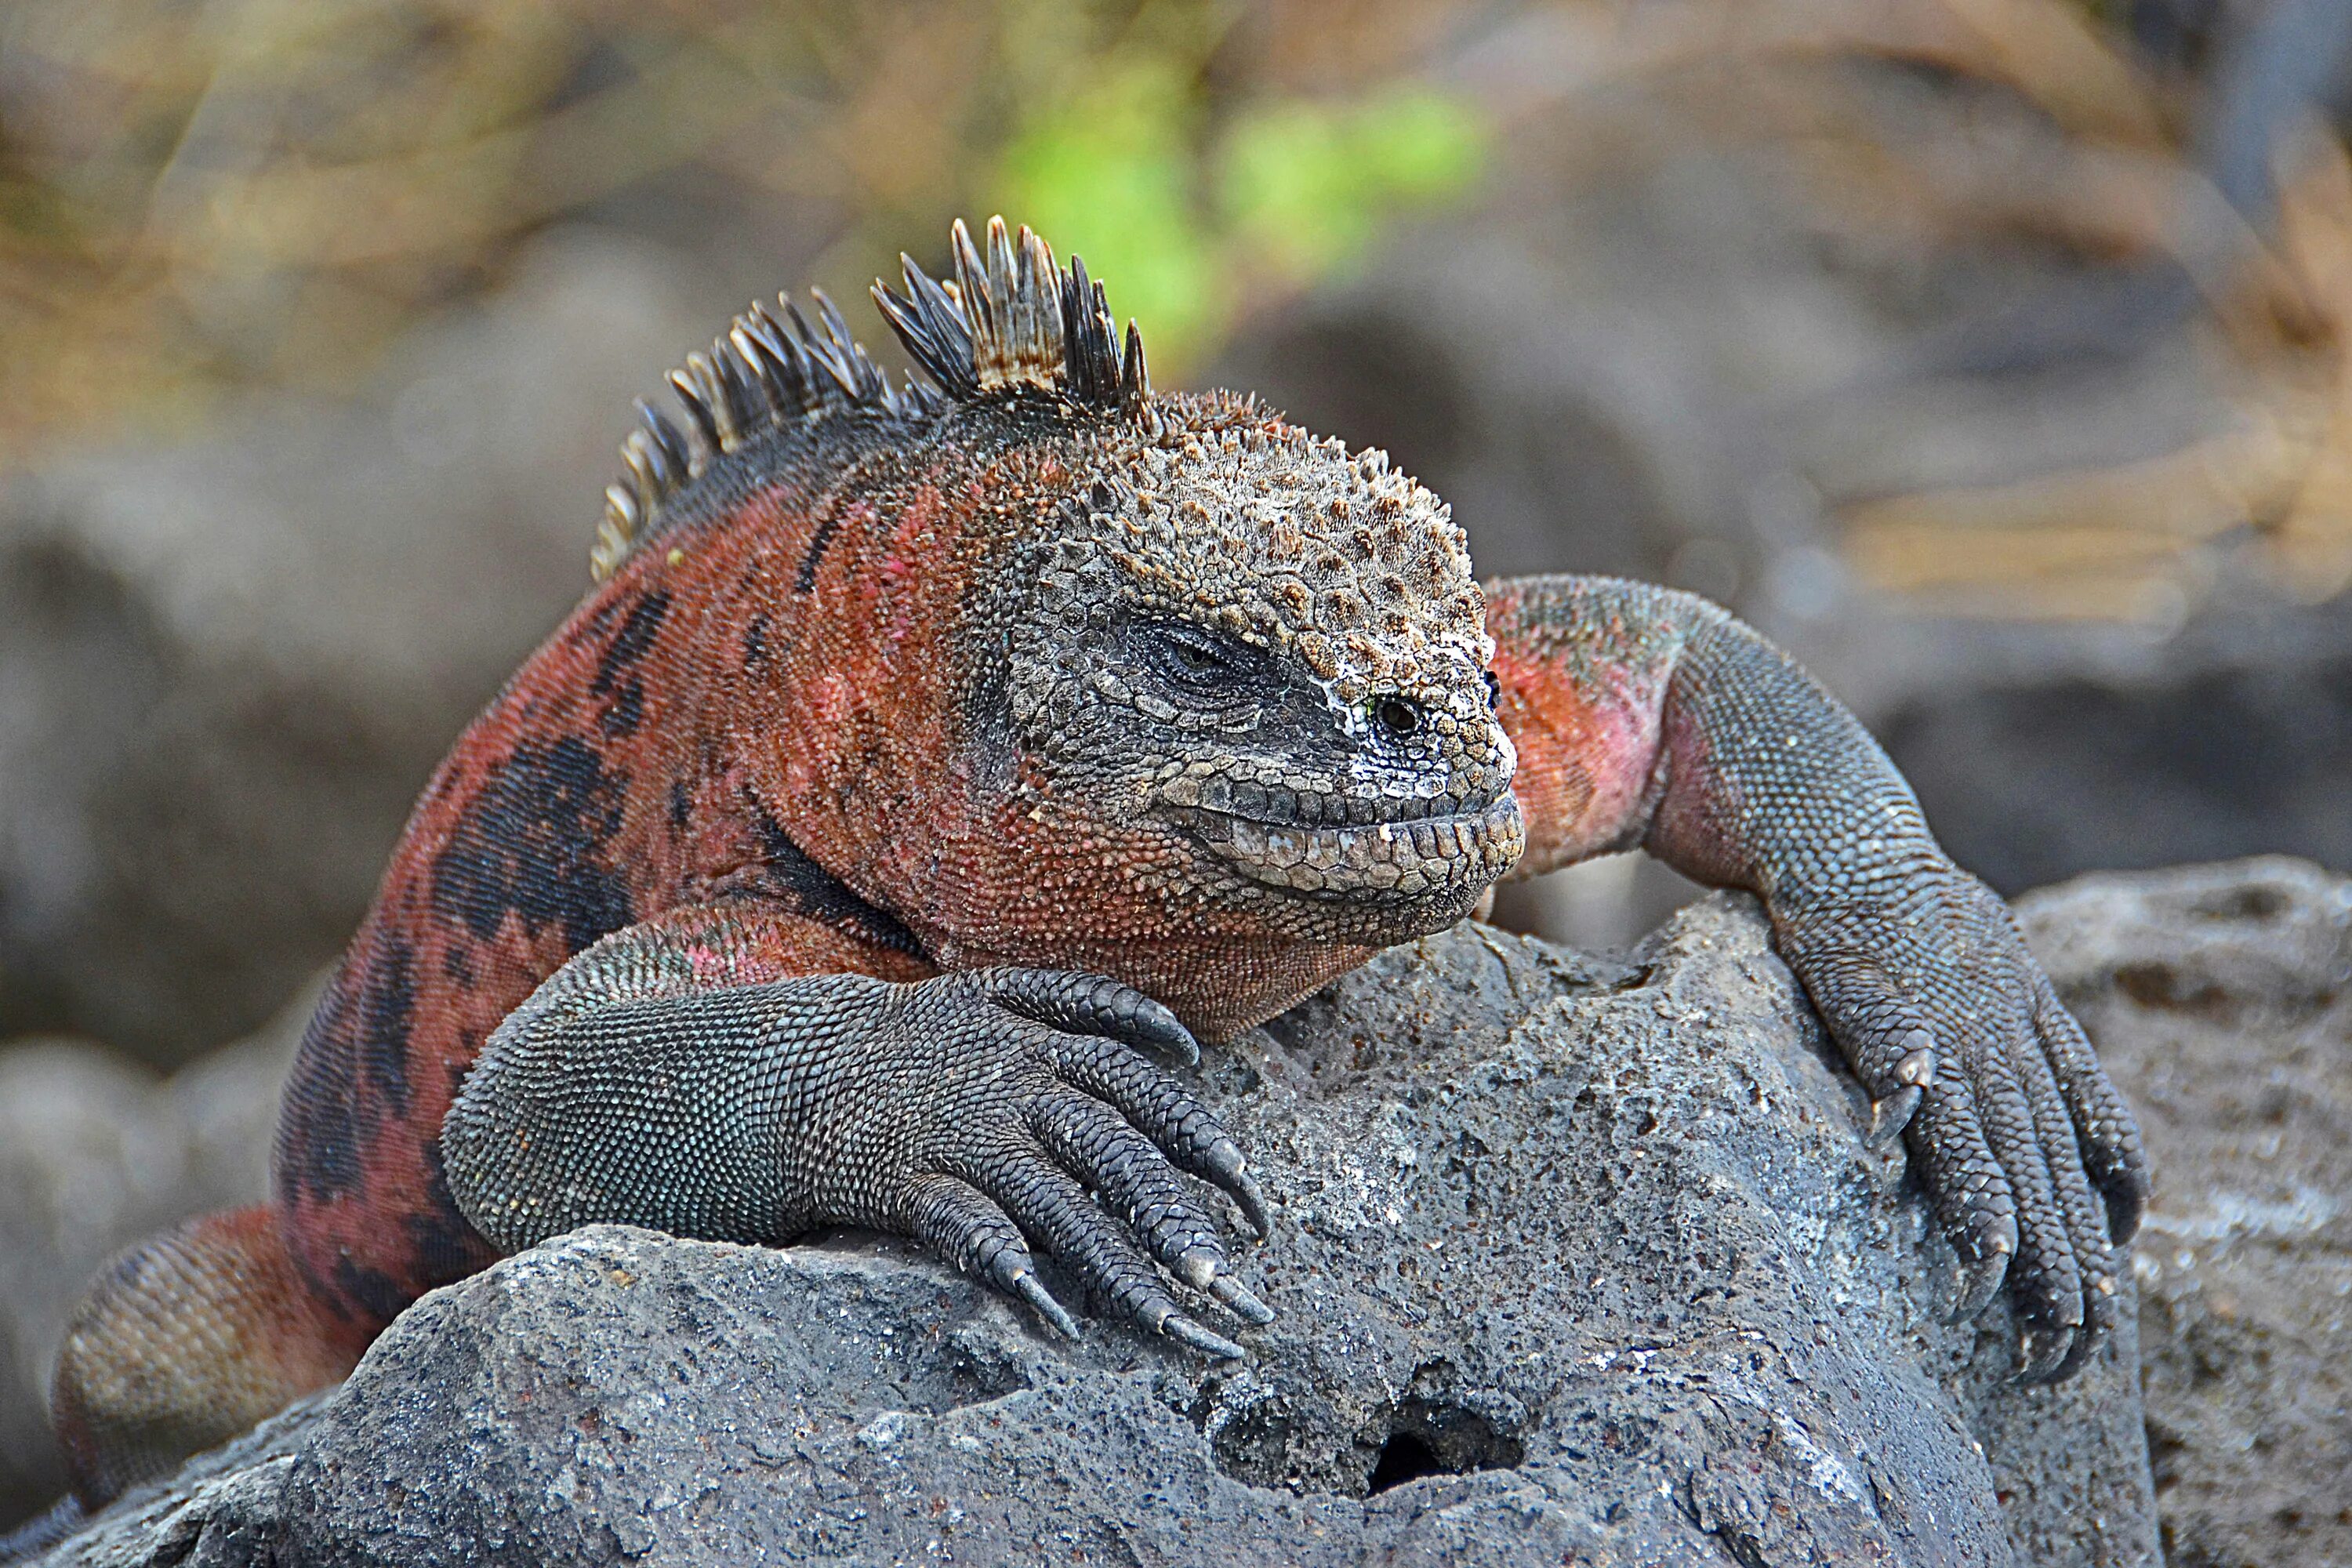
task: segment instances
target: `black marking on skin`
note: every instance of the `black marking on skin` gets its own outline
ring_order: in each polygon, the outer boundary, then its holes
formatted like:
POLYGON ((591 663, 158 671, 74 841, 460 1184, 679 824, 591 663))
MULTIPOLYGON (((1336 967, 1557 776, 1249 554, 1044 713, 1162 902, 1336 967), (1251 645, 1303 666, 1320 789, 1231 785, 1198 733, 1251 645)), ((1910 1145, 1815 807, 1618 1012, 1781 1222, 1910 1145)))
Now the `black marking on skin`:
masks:
POLYGON ((414 1298, 383 1272, 359 1265, 346 1256, 337 1259, 333 1273, 334 1292, 376 1321, 388 1322, 408 1305, 414 1298))
POLYGON ((750 806, 761 846, 764 890, 781 899, 793 912, 844 931, 868 942, 919 956, 923 951, 912 933, 890 913, 861 900, 802 850, 764 809, 754 801, 750 806))
POLYGON ((823 557, 844 520, 846 509, 837 504, 829 510, 815 530, 797 574, 795 584, 796 592, 805 594, 811 591, 823 557))
POLYGON ((604 768, 602 758, 584 740, 569 735, 551 744, 528 741, 491 768, 431 867, 431 907, 439 915, 461 921, 478 941, 493 942, 511 910, 533 937, 551 925, 560 925, 568 952, 575 953, 603 935, 633 922, 635 914, 625 879, 599 861, 600 853, 621 830, 628 775, 604 768))
POLYGON ((652 647, 670 605, 670 596, 665 592, 648 593, 633 605, 601 658, 589 689, 593 694, 603 695, 613 690, 621 672, 642 658, 652 647))
POLYGON ((746 671, 756 671, 768 662, 771 656, 767 642, 767 637, 771 625, 769 617, 764 612, 752 616, 744 633, 742 666, 746 671))
POLYGON ((354 1019, 359 1032, 354 1047, 368 1083, 396 1117, 405 1117, 410 1108, 411 1088, 407 1074, 409 1043, 416 997, 414 947, 397 938, 386 937, 383 947, 371 960, 363 980, 354 1019))
MULTIPOLYGON (((425 1149, 426 1188, 425 1207, 404 1218, 414 1259, 411 1273, 415 1281, 428 1286, 452 1281, 472 1271, 474 1262, 486 1244, 462 1215, 448 1187, 439 1139, 436 1138, 425 1149)), ((462 1071, 452 1077, 462 1079, 462 1071)))
POLYGON ((625 597, 615 597, 595 606, 577 626, 573 627, 567 640, 568 646, 580 647, 602 638, 608 633, 625 605, 635 602, 625 597))
POLYGON ((277 1185, 283 1195, 304 1198, 325 1205, 358 1193, 362 1176, 352 1105, 341 1093, 318 1088, 323 1073, 298 1068, 286 1091, 285 1134, 280 1141, 277 1185))
POLYGON ((310 1021, 283 1092, 280 1123, 273 1162, 274 1185, 282 1201, 308 1200, 327 1205, 359 1192, 362 1179, 353 1054, 354 1019, 347 972, 339 972, 310 1021))
POLYGON ((674 829, 683 830, 688 826, 691 813, 691 797, 682 781, 673 781, 669 787, 669 820, 674 829))
POLYGON ((444 950, 441 967, 444 977, 461 990, 471 991, 478 983, 478 973, 474 964, 470 947, 465 940, 452 935, 444 950))
POLYGON ((641 724, 645 692, 642 680, 632 679, 621 685, 612 700, 599 717, 599 729, 609 738, 623 738, 635 733, 641 724))

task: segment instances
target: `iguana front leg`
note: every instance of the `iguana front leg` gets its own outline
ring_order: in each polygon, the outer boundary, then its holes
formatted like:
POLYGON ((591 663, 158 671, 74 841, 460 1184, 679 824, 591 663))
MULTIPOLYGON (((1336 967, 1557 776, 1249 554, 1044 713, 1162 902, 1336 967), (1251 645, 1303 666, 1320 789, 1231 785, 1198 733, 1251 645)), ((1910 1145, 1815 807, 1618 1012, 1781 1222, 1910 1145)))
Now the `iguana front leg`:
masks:
POLYGON ((966 1270, 1024 1300, 1073 1337, 1077 1325, 1038 1279, 1025 1232, 1128 1318, 1214 1355, 1240 1356, 1240 1347, 1186 1316, 1165 1287, 1154 1260, 1255 1323, 1272 1315, 1232 1278, 1219 1230, 1176 1175, 1181 1168, 1221 1186, 1264 1231, 1262 1205, 1237 1147, 1192 1094, 1130 1048, 1139 1045, 1197 1058, 1191 1037, 1165 1007, 1115 982, 1065 972, 999 968, 912 979, 905 957, 868 951, 829 929, 751 905, 687 907, 604 938, 560 969, 495 1031, 442 1125, 449 1187, 470 1223, 500 1247, 514 1250, 592 1221, 631 1223, 700 1238, 771 1243, 823 1224, 859 1225, 918 1237, 966 1270))
POLYGON ((1909 788, 1857 721, 1782 654, 1717 606, 1685 594, 1597 577, 1506 581, 1488 589, 1500 717, 1520 753, 1514 784, 1529 831, 1522 875, 1615 849, 1643 847, 1696 880, 1752 890, 1765 900, 1780 946, 1874 1101, 1874 1140, 1905 1133, 1941 1225, 1964 1261, 1959 1310, 1977 1311, 2007 1279, 2023 1339, 2024 1376, 2056 1381, 2075 1372, 2116 1317, 2116 1247, 2135 1233, 2148 1189, 2137 1129, 2075 1022, 2058 1001, 2001 900, 1943 854, 1909 788))

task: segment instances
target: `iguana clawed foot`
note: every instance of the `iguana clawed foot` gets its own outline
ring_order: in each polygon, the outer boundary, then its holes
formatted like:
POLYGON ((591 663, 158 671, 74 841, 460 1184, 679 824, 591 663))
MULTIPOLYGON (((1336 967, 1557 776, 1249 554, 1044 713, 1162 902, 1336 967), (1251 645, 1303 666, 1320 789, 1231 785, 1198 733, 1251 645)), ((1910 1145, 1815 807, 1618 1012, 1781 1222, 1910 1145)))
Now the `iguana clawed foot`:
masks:
POLYGON ((1998 896, 1947 861, 1918 866, 1866 894, 1775 907, 1782 948, 1873 1100, 1872 1142, 1905 1135, 1942 1230, 1960 1258, 1955 1315, 1974 1316, 2007 1283, 2021 1335, 2021 1378, 2034 1383, 2068 1377, 2115 1325, 2118 1283, 2116 1249, 2136 1232, 2148 1191, 2137 1129, 1998 896))
POLYGON ((1242 1347, 1187 1316, 1165 1283, 1164 1269, 1253 1325, 1270 1321, 1274 1313, 1229 1274, 1229 1256, 1219 1228, 1177 1173, 1185 1171, 1226 1191, 1262 1237, 1266 1226, 1264 1203, 1238 1148, 1215 1118, 1184 1086, 1137 1053, 1138 1045, 1196 1061, 1199 1048, 1171 1012, 1126 985, 1058 970, 995 969, 944 976, 908 988, 906 1029, 957 1044, 938 1056, 940 1111, 922 1132, 906 1176, 905 1226, 966 1271, 1023 1299, 1066 1336, 1077 1337, 1077 1323, 1038 1279, 1029 1244, 1044 1247, 1124 1318, 1214 1356, 1240 1358, 1242 1347))

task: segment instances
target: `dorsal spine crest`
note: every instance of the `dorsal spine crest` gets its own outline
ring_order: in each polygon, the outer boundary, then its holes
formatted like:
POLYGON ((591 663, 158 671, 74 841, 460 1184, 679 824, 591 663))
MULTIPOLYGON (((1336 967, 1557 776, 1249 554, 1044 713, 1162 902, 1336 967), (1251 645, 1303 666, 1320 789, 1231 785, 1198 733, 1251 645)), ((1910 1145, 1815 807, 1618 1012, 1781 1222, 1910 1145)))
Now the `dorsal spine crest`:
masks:
POLYGON ((621 446, 624 475, 606 489, 606 510, 590 561, 596 580, 607 579, 659 525, 665 504, 721 457, 763 431, 836 411, 872 410, 887 416, 930 413, 945 399, 965 403, 1023 389, 1049 394, 1076 407, 1104 411, 1157 432, 1142 339, 1130 320, 1122 345, 1102 287, 1074 256, 1066 271, 1057 268, 1050 247, 1024 226, 1015 239, 1000 216, 989 221, 984 257, 960 219, 950 228, 954 281, 938 283, 903 254, 904 299, 877 279, 872 289, 877 304, 912 359, 938 390, 910 382, 896 388, 855 340, 836 306, 818 289, 814 327, 793 300, 780 295, 777 311, 757 301, 705 353, 694 353, 667 377, 691 433, 640 399, 639 424, 621 446))
POLYGON ((1047 392, 1069 404, 1150 424, 1150 385, 1139 331, 1129 321, 1123 346, 1100 283, 1089 278, 1082 261, 1074 256, 1066 270, 1056 266, 1050 246, 1025 226, 1014 237, 1000 216, 989 222, 984 255, 961 219, 951 226, 952 282, 936 282, 908 256, 902 255, 903 298, 877 279, 872 289, 877 304, 912 358, 949 397, 964 402, 1022 387, 1047 392))
POLYGON ((756 302, 704 352, 693 353, 668 378, 688 428, 640 398, 636 405, 640 423, 621 446, 624 474, 605 490, 606 510, 590 559, 593 576, 607 579, 646 537, 656 531, 665 505, 715 461, 765 430, 832 412, 867 409, 893 415, 919 412, 935 405, 937 395, 911 384, 895 387, 854 339, 838 310, 821 291, 813 290, 818 319, 814 327, 793 300, 779 296, 781 317, 764 302, 756 302))

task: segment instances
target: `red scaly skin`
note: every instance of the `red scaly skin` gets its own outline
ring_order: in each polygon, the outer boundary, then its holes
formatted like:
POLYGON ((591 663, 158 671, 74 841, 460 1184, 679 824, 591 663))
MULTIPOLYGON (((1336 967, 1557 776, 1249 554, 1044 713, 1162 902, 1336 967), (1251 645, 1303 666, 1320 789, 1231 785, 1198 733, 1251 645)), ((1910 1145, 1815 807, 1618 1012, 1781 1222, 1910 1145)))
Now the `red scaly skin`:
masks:
MULTIPOLYGON (((1223 1276, 1223 1250, 1166 1162, 1255 1202, 1240 1154, 1190 1094, 1118 1043, 1223 1037, 1280 1012, 1388 944, 1452 924, 1498 876, 1643 846, 1700 879, 1759 893, 1787 955, 1877 1104, 1880 1133, 1906 1132, 1976 1306, 2009 1279, 2035 1375, 2066 1375, 2099 1342, 2146 1182, 2129 1119, 1992 897, 1942 858, 1904 784, 1851 718, 1750 631, 1692 597, 1592 578, 1476 585, 1444 507, 1375 456, 1314 440, 1244 398, 1153 396, 1084 276, 994 231, 984 264, 959 233, 960 293, 951 300, 913 270, 892 322, 946 393, 887 393, 839 330, 746 348, 775 323, 747 317, 685 385, 705 437, 693 452, 658 420, 633 442, 601 563, 614 569, 462 735, 426 788, 307 1037, 284 1099, 270 1205, 194 1223, 126 1255, 78 1312, 60 1358, 56 1408, 81 1500, 94 1505, 339 1374, 407 1302, 516 1247, 588 1217, 777 1240, 805 1223, 874 1223, 914 1233, 1064 1322, 1028 1272, 1025 1231, 1130 1317, 1215 1354, 1240 1352, 1175 1310, 1158 1265, 1252 1320, 1264 1310, 1223 1276), (695 1170, 647 1193, 604 1158, 643 1127, 545 1121, 570 1075, 624 1085, 661 1065, 628 1052, 710 1049, 709 1062, 768 1064, 802 1121, 778 1123, 791 1178, 730 1172, 718 1208, 695 1170), (1119 1203, 1150 1256, 1049 1194, 1091 1187, 1119 1203), (1002 1110, 1021 1131, 1010 1173, 957 1141, 1002 1110), (1034 1068, 1032 1099, 958 1071, 1000 1050, 1034 1068), (685 996, 725 1004, 674 1039, 659 1005, 685 996)), ((723 1108, 730 1126, 776 1112, 746 1101, 723 1108)))
MULTIPOLYGON (((855 825, 824 805, 861 758, 895 752, 908 774, 945 771, 945 742, 919 711, 891 724, 891 670, 919 659, 906 648, 941 612, 947 574, 867 568, 867 553, 903 563, 898 546, 940 510, 936 494, 919 495, 903 531, 844 530, 870 547, 830 553, 813 594, 793 595, 778 580, 801 559, 822 509, 781 485, 745 500, 738 521, 675 552, 642 554, 583 603, 464 734, 435 775, 394 853, 378 895, 311 1026, 288 1090, 275 1162, 277 1199, 289 1249, 331 1311, 378 1329, 416 1295, 478 1269, 498 1255, 458 1214, 439 1166, 440 1124, 484 1041, 542 980, 598 937, 688 903, 779 890, 791 901, 793 868, 775 865, 777 836, 837 846, 851 864, 869 867, 919 845, 919 837, 875 831, 910 803, 876 799, 877 821, 855 825), (777 657, 794 642, 844 650, 849 657, 822 666, 777 657), (849 639, 844 624, 870 616, 890 628, 881 640, 849 639), (769 606, 807 605, 809 625, 783 625, 769 606)), ((850 913, 840 931, 812 923, 799 950, 772 955, 775 973, 853 970, 898 980, 934 972, 888 916, 850 913)))

